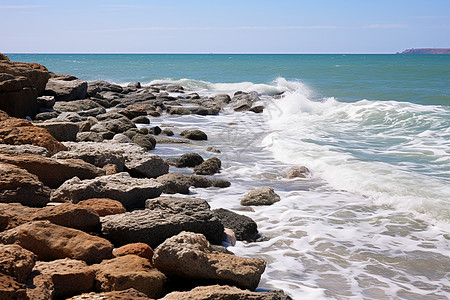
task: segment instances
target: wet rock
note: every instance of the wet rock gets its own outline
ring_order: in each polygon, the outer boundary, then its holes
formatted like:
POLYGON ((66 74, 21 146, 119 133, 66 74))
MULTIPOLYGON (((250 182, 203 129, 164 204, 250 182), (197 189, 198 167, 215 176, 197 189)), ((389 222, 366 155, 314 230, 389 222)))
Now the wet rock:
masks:
POLYGON ((162 130, 162 134, 169 136, 173 136, 174 134, 174 132, 170 129, 166 128, 162 130))
POLYGON ((76 140, 76 136, 79 130, 79 125, 71 122, 46 122, 44 123, 35 123, 34 125, 45 129, 57 140, 61 142, 64 141, 74 141, 76 140))
POLYGON ((116 249, 113 251, 113 255, 116 257, 128 255, 132 254, 144 258, 148 259, 151 264, 152 260, 153 254, 154 253, 152 248, 147 244, 143 243, 132 243, 120 247, 116 249))
POLYGON ((212 185, 212 186, 222 188, 226 188, 232 185, 231 184, 229 181, 222 179, 213 179, 212 181, 211 179, 212 185))
POLYGON ((151 150, 155 148, 156 144, 156 140, 152 135, 148 134, 140 134, 138 133, 131 138, 133 142, 147 150, 151 150))
POLYGON ((259 236, 256 222, 249 217, 235 213, 231 211, 221 208, 213 210, 213 212, 221 221, 225 228, 230 228, 234 232, 237 240, 242 241, 255 241, 261 236, 259 236))
POLYGON ((180 85, 176 85, 170 84, 172 85, 167 85, 165 89, 168 92, 183 92, 184 90, 184 88, 180 85))
POLYGON ((161 244, 164 240, 185 230, 202 233, 214 244, 220 244, 223 232, 223 227, 218 218, 213 215, 208 204, 205 200, 194 198, 161 197, 154 199, 150 199, 146 201, 146 210, 137 210, 119 215, 109 216, 101 218, 102 228, 102 234, 112 241, 117 246, 140 242, 145 243, 153 248, 161 244))
POLYGON ((99 264, 92 266, 96 271, 96 289, 103 292, 124 290, 133 288, 145 294, 150 297, 159 298, 162 294, 164 284, 166 280, 166 276, 155 268, 153 268, 148 259, 140 257, 136 255, 125 255, 110 260, 106 260, 99 264))
POLYGON ((122 203, 118 201, 106 198, 93 198, 78 202, 77 205, 84 208, 92 209, 101 217, 109 215, 120 214, 126 212, 126 210, 122 203))
POLYGON ((258 188, 251 191, 241 200, 241 205, 245 206, 258 205, 270 205, 281 200, 279 195, 275 193, 274 189, 270 187, 261 187, 263 188, 258 188))
POLYGON ((80 99, 85 99, 87 96, 87 82, 79 79, 69 81, 50 79, 49 80, 46 85, 45 91, 45 95, 54 96, 56 101, 68 101, 80 99))
POLYGON ((203 163, 204 160, 199 154, 195 153, 187 153, 178 157, 166 159, 169 164, 178 168, 190 167, 194 167, 202 163, 203 163))
POLYGON ((307 167, 303 166, 295 166, 291 168, 286 172, 285 177, 290 179, 297 178, 306 178, 309 173, 310 175, 310 171, 307 167))
POLYGON ((20 246, 15 244, 11 245, 4 245, 0 244, 0 274, 8 275, 15 278, 19 283, 25 283, 28 276, 31 272, 35 264, 36 260, 36 256, 31 252, 25 249, 20 246))
POLYGON ((52 260, 62 258, 70 258, 82 260, 89 264, 95 263, 111 257, 113 248, 110 242, 102 238, 90 235, 81 231, 54 224, 48 221, 34 221, 0 233, 0 241, 5 244, 11 244, 16 243, 26 249, 36 254, 39 260, 52 260))
POLYGON ((132 288, 130 288, 125 290, 99 293, 87 293, 72 297, 66 300, 86 300, 90 299, 113 300, 131 300, 129 299, 138 300, 152 300, 147 295, 132 288))
POLYGON ((260 105, 256 106, 253 106, 248 110, 253 112, 256 113, 262 113, 264 110, 264 106, 260 105))
POLYGON ((203 235, 190 232, 182 232, 177 235, 170 238, 165 241, 155 249, 154 258, 154 265, 168 276, 178 276, 190 280, 202 280, 224 284, 231 284, 246 289, 254 290, 258 286, 260 278, 265 269, 266 264, 264 260, 256 258, 245 258, 227 254, 212 251, 209 243, 203 235))
POLYGON ((194 173, 198 175, 212 175, 219 172, 220 166, 221 168, 221 163, 220 159, 219 159, 215 157, 208 159, 199 165, 194 168, 194 173))
POLYGON ((0 163, 0 203, 11 203, 16 202, 28 206, 41 207, 46 205, 49 201, 51 189, 43 185, 41 181, 39 181, 37 176, 32 174, 25 170, 10 164, 0 163))
POLYGON ((207 147, 206 151, 217 153, 221 153, 221 151, 213 147, 207 147))
POLYGON ((228 94, 219 94, 215 95, 213 99, 214 99, 215 102, 224 103, 228 104, 229 103, 231 102, 231 98, 230 97, 228 94))
POLYGON ((0 299, 4 299, 7 300, 11 299, 16 300, 27 300, 28 298, 26 292, 25 285, 16 281, 16 279, 10 276, 3 274, 0 273, 0 299))
POLYGON ((188 139, 195 140, 207 140, 207 134, 200 130, 185 130, 181 132, 180 135, 183 136, 188 139))
POLYGON ((123 172, 112 175, 103 176, 88 180, 81 180, 75 177, 67 181, 52 193, 51 200, 57 202, 62 202, 71 201, 74 203, 92 198, 101 198, 99 197, 109 198, 120 201, 124 205, 126 209, 143 208, 146 199, 158 197, 161 194, 163 186, 153 179, 143 179, 133 178, 127 173, 123 172))
POLYGON ((189 109, 178 106, 173 106, 169 108, 168 107, 167 113, 173 115, 187 115, 191 114, 191 113, 189 109))
POLYGON ((0 153, 7 154, 21 155, 24 154, 31 154, 45 156, 45 157, 49 156, 48 150, 42 147, 30 145, 14 145, 0 144, 0 153))
POLYGON ((50 277, 53 284, 54 296, 59 298, 64 297, 65 298, 85 292, 90 292, 94 286, 95 272, 83 261, 66 258, 64 259, 60 259, 49 262, 37 262, 33 271, 41 275, 50 277))
POLYGON ((131 121, 136 124, 150 124, 150 121, 148 117, 144 116, 140 116, 133 118, 131 121))
POLYGON ((141 83, 139 82, 131 82, 126 86, 129 87, 138 89, 141 88, 141 83))

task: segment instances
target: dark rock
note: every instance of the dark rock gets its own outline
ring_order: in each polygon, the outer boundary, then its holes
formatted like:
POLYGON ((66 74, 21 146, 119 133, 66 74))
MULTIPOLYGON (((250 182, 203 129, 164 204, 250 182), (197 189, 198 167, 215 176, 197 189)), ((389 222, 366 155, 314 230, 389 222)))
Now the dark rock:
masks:
POLYGON ((251 111, 255 113, 262 113, 264 109, 264 106, 260 105, 258 106, 254 106, 249 109, 249 111, 251 111))
POLYGON ((79 130, 79 125, 71 122, 47 122, 43 123, 34 123, 35 126, 43 128, 47 130, 56 140, 61 141, 76 141, 76 137, 79 130))
POLYGON ((110 91, 111 92, 120 93, 124 90, 121 86, 104 81, 90 81, 92 82, 88 82, 88 87, 87 92, 90 97, 97 95, 97 93, 110 91))
POLYGON ((195 140, 207 140, 207 134, 200 130, 185 130, 181 132, 180 135, 183 136, 188 139, 195 140))
POLYGON ((55 98, 52 96, 42 96, 37 98, 37 103, 40 108, 53 108, 53 107, 55 104, 55 98))
POLYGON ((201 164, 195 167, 194 169, 194 173, 198 175, 212 175, 219 172, 220 166, 221 168, 221 162, 219 158, 214 157, 209 159, 208 159, 201 164))
POLYGON ((148 150, 150 150, 154 149, 156 145, 156 141, 154 137, 151 135, 137 134, 132 137, 132 141, 142 147, 148 150))
POLYGON ((221 153, 221 151, 215 148, 211 147, 207 147, 206 151, 217 153, 221 153))
POLYGON ((0 299, 10 300, 28 300, 28 298, 26 292, 25 285, 16 281, 16 279, 10 276, 3 274, 0 273, 0 299))
MULTIPOLYGON (((36 99, 38 95, 37 90, 33 87, 32 83, 28 78, 21 76, 15 76, 8 74, 0 73, 0 109, 6 112, 11 116, 24 118, 28 116, 34 117, 38 111, 38 105, 36 99)), ((0 63, 0 70, 1 68, 1 61, 0 63)))
POLYGON ((214 99, 215 102, 224 103, 228 104, 229 103, 231 102, 231 99, 229 95, 227 94, 217 94, 219 95, 215 95, 213 99, 214 99))
POLYGON ((150 121, 148 117, 144 116, 139 116, 137 117, 136 117, 131 120, 133 123, 144 124, 150 124, 150 121))
POLYGON ((168 114, 175 115, 187 115, 191 114, 191 111, 189 109, 177 106, 172 106, 174 107, 170 107, 167 111, 168 114))
POLYGON ((130 82, 127 86, 129 87, 138 89, 141 88, 141 83, 139 82, 130 82))
POLYGON ((37 114, 35 118, 35 120, 42 121, 53 119, 58 117, 59 115, 59 113, 55 111, 50 111, 52 112, 42 112, 37 114))
POLYGON ((154 134, 155 135, 159 135, 162 131, 160 127, 159 126, 155 126, 150 128, 150 133, 154 134))
POLYGON ((187 153, 180 156, 181 157, 171 158, 167 160, 169 164, 179 168, 190 167, 194 167, 204 162, 204 160, 199 154, 195 153, 187 153))
POLYGON ((250 218, 246 216, 238 214, 228 210, 221 208, 213 210, 213 212, 221 221, 225 228, 229 228, 234 231, 237 240, 244 241, 255 241, 261 236, 259 236, 256 222, 250 218))
POLYGON ((107 129, 115 133, 122 133, 132 128, 136 128, 135 124, 132 121, 125 117, 122 117, 118 119, 106 120, 101 122, 107 129))
POLYGON ((162 134, 169 136, 173 136, 174 134, 174 132, 170 129, 166 128, 162 130, 162 134))

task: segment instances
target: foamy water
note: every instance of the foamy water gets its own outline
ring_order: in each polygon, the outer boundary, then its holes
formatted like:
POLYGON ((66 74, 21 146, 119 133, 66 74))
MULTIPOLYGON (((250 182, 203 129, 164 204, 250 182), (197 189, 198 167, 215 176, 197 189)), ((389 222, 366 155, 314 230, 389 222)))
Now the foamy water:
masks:
MULTIPOLYGON (((210 94, 240 90, 257 90, 268 108, 264 114, 226 112, 217 116, 171 116, 162 120, 178 129, 198 128, 208 133, 208 141, 182 146, 159 145, 154 153, 166 157, 188 152, 197 152, 206 158, 216 156, 224 162, 221 173, 214 176, 231 180, 232 186, 225 189, 192 189, 193 195, 208 200, 212 208, 224 207, 253 218, 258 224, 259 231, 270 239, 256 243, 239 243, 229 249, 238 255, 264 258, 268 263, 260 285, 261 289, 282 288, 295 299, 447 299, 450 295, 450 177, 450 131, 450 112, 448 107, 419 105, 392 101, 382 102, 361 100, 355 103, 338 102, 332 98, 314 99, 314 92, 302 83, 279 79, 270 85, 253 85, 249 83, 215 84, 187 79, 174 82, 196 89, 199 93, 210 94), (248 191, 259 186, 272 186, 281 197, 281 201, 270 206, 254 207, 254 212, 242 211, 239 201, 248 191), (306 179, 283 179, 283 173, 294 165, 306 165, 313 173, 306 179), (274 101, 269 95, 285 91, 286 97, 274 101), (211 145, 221 150, 221 154, 206 152, 206 147, 211 145)), ((154 117, 152 125, 162 122, 154 117)))

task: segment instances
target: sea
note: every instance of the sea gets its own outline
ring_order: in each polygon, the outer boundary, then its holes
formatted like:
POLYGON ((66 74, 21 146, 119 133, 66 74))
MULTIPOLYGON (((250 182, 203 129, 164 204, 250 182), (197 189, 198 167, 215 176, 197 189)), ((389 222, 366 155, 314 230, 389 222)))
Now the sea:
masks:
MULTIPOLYGON (((265 237, 263 241, 252 243, 239 242, 227 249, 240 256, 264 258, 268 264, 257 290, 282 289, 294 299, 450 299, 450 55, 374 55, 164 54, 8 54, 11 60, 41 63, 55 73, 70 74, 86 80, 104 80, 124 85, 138 80, 143 85, 171 81, 204 96, 225 93, 232 95, 237 91, 257 91, 265 108, 264 113, 243 112, 237 113, 228 108, 216 116, 170 116, 151 119, 152 126, 168 124, 179 130, 197 127, 208 134, 208 141, 189 145, 158 145, 152 152, 166 158, 189 152, 197 152, 206 158, 216 156, 222 160, 221 173, 214 176, 231 181, 232 186, 221 190, 193 188, 191 194, 207 200, 213 209, 222 207, 250 217, 257 222, 259 231, 265 237), (257 206, 244 210, 239 201, 249 190, 264 186, 273 187, 282 200, 270 206, 257 206), (306 166, 310 171, 306 178, 286 179, 284 173, 294 166, 306 166), (207 145, 219 149, 221 154, 206 152, 207 145), (283 98, 272 97, 281 93, 283 98)), ((193 170, 172 168, 171 171, 189 173, 193 170)))

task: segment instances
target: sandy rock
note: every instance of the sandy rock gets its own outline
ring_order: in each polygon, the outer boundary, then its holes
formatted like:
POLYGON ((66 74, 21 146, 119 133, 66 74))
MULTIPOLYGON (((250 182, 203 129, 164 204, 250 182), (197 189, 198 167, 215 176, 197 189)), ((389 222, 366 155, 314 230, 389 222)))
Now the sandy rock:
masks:
POLYGON ((190 232, 182 232, 177 235, 170 238, 156 248, 153 260, 156 267, 168 276, 177 276, 192 280, 206 280, 224 284, 231 284, 246 289, 254 290, 258 286, 260 278, 265 269, 266 264, 264 260, 256 258, 245 258, 223 253, 214 252, 210 249, 210 245, 206 238, 201 234, 197 234, 190 232))
POLYGON ((45 90, 45 95, 54 96, 56 101, 70 101, 80 99, 85 99, 87 96, 87 82, 83 80, 77 79, 69 81, 54 79, 50 79, 46 85, 45 90))
POLYGON ((32 174, 25 170, 10 164, 0 163, 0 202, 5 203, 11 203, 16 202, 24 205, 38 207, 45 206, 49 201, 51 191, 48 187, 44 186, 42 182, 38 180, 37 176, 32 174))
POLYGON ((81 160, 77 159, 73 159, 61 160, 30 154, 16 155, 0 154, 0 162, 14 165, 20 168, 24 169, 38 177, 40 181, 51 188, 57 188, 67 180, 76 176, 82 179, 91 179, 105 174, 105 171, 81 160))
POLYGON ((75 123, 67 122, 47 122, 43 123, 34 123, 35 126, 43 128, 47 130, 53 137, 59 141, 75 141, 76 139, 77 134, 79 131, 79 125, 75 123))
POLYGON ((204 200, 195 198, 160 197, 153 199, 146 200, 146 210, 137 210, 125 213, 101 218, 102 228, 102 234, 113 242, 117 246, 138 242, 143 242, 154 248, 168 238, 179 233, 184 230, 201 233, 205 235, 213 244, 220 244, 222 240, 223 226, 210 210, 208 203, 204 200))
POLYGON ((147 295, 148 296, 157 298, 161 296, 166 277, 163 273, 152 267, 148 259, 140 257, 136 255, 125 255, 110 260, 106 260, 99 264, 92 266, 96 271, 96 286, 97 290, 105 292, 112 291, 118 291, 133 288, 147 295))
POLYGON ((21 155, 24 154, 32 154, 44 156, 49 156, 48 150, 42 147, 30 145, 14 145, 0 144, 0 153, 7 154, 21 155))
POLYGON ((62 258, 70 258, 82 260, 88 263, 95 263, 112 256, 112 246, 110 242, 102 238, 90 235, 81 231, 53 224, 48 221, 34 221, 0 233, 0 242, 7 244, 16 243, 37 255, 38 260, 52 260, 62 258))
POLYGON ((133 244, 128 244, 116 249, 112 252, 115 257, 123 256, 131 254, 148 259, 151 263, 152 262, 153 254, 154 253, 152 248, 147 244, 143 243, 131 243, 133 244))
POLYGON ((47 262, 38 261, 33 271, 50 277, 52 281, 54 290, 54 297, 63 297, 65 298, 85 292, 91 292, 94 286, 95 271, 91 268, 83 261, 66 258, 47 262))
POLYGON ((81 180, 76 177, 68 180, 52 193, 51 200, 57 202, 62 202, 71 201, 74 203, 92 198, 101 198, 99 197, 109 198, 120 201, 124 205, 126 209, 131 209, 143 207, 146 199, 158 197, 162 192, 163 186, 154 179, 144 179, 132 178, 127 172, 123 172, 112 175, 103 176, 88 180, 81 180))
POLYGON ((228 286, 213 285, 211 286, 200 286, 195 288, 190 291, 182 292, 173 292, 167 295, 160 300, 208 300, 212 299, 219 300, 266 300, 292 300, 292 298, 287 295, 282 291, 256 292, 252 292, 247 290, 243 290, 236 287, 228 286))
POLYGON ((307 167, 303 166, 295 166, 291 168, 286 172, 285 177, 290 179, 297 178, 306 178, 310 171, 307 167))
POLYGON ((185 130, 181 132, 180 135, 183 136, 188 139, 195 140, 207 140, 207 134, 200 130, 185 130))
POLYGON ((13 277, 3 274, 0 273, 0 299, 9 300, 28 300, 26 293, 25 285, 17 282, 13 277))
POLYGON ((138 300, 152 300, 147 295, 132 288, 126 290, 98 293, 86 293, 66 299, 69 300, 123 300, 131 300, 129 299, 138 300))
POLYGON ((118 201, 106 198, 93 198, 78 202, 77 205, 84 208, 88 208, 93 210, 97 212, 97 214, 101 217, 109 215, 120 214, 126 212, 126 210, 122 203, 118 201))
POLYGON ((35 264, 36 260, 36 256, 31 252, 25 249, 18 245, 4 245, 0 244, 0 273, 14 277, 17 281, 24 284, 28 276, 31 272, 35 264))
POLYGON ((199 165, 194 168, 194 173, 198 175, 212 175, 219 172, 220 166, 221 168, 221 163, 220 159, 219 159, 215 157, 208 159, 199 165))
POLYGON ((245 206, 258 205, 270 205, 281 200, 279 195, 275 193, 274 189, 270 187, 261 187, 263 188, 258 188, 251 191, 241 200, 241 205, 245 206))
POLYGON ((249 217, 235 213, 231 211, 221 208, 213 210, 213 212, 221 221, 224 227, 232 229, 236 236, 237 240, 242 241, 254 241, 259 238, 259 236, 256 222, 249 217))

